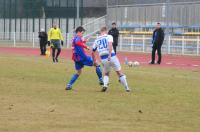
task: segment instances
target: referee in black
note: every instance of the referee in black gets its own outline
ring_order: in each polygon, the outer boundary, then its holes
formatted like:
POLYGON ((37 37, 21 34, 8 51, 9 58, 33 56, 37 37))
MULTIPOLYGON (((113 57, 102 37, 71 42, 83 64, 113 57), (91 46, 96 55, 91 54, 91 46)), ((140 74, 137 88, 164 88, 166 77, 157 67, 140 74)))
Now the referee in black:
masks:
POLYGON ((161 29, 161 24, 159 23, 158 22, 156 28, 153 33, 153 37, 151 38, 153 38, 152 43, 153 44, 152 51, 152 58, 150 63, 148 64, 155 64, 155 53, 157 50, 158 57, 157 64, 161 64, 162 55, 161 53, 161 49, 164 39, 164 32, 162 28, 161 29))

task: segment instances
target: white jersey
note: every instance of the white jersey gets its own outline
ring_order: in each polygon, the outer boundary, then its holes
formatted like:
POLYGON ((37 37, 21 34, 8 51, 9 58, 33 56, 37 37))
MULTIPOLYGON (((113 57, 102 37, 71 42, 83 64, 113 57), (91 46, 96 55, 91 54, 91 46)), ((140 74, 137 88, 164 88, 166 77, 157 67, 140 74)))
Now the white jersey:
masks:
POLYGON ((104 34, 106 35, 99 36, 95 41, 93 47, 93 51, 96 51, 97 50, 101 59, 101 61, 104 67, 104 71, 105 73, 109 72, 111 67, 116 71, 120 71, 121 70, 121 66, 119 61, 116 55, 115 54, 114 50, 113 49, 111 55, 111 59, 109 62, 108 59, 107 60, 109 53, 109 42, 113 43, 113 37, 110 35, 104 34))
MULTIPOLYGON (((113 37, 110 35, 104 34, 106 35, 99 36, 95 41, 93 45, 93 51, 96 51, 97 50, 99 54, 99 56, 109 55, 109 44, 110 42, 113 43, 113 37)), ((114 50, 112 50, 112 54, 115 54, 114 50)))

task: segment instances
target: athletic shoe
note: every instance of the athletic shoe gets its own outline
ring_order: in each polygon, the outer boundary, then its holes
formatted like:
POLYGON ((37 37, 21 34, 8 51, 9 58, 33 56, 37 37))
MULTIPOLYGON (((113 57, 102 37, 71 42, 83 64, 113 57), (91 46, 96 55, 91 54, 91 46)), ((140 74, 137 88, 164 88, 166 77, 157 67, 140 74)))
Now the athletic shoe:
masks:
POLYGON ((149 64, 156 64, 153 62, 149 62, 149 64))
POLYGON ((55 61, 58 62, 58 58, 55 58, 55 61))
POLYGON ((103 87, 101 91, 102 92, 106 92, 106 91, 108 87, 104 86, 103 87))
POLYGON ((101 81, 103 80, 99 81, 99 85, 104 85, 103 81, 101 81))
POLYGON ((130 89, 127 89, 126 92, 130 92, 130 89))
POLYGON ((73 87, 69 84, 68 84, 65 90, 71 90, 72 88, 73 87))
POLYGON ((55 58, 53 58, 53 62, 55 63, 55 58))

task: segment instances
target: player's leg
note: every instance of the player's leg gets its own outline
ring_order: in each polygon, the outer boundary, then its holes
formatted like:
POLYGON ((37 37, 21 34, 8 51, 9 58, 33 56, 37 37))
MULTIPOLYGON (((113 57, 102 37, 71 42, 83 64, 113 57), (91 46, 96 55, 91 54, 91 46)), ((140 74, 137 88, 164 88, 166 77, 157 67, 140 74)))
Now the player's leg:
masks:
POLYGON ((156 46, 153 46, 152 49, 152 58, 150 64, 154 64, 155 62, 155 58, 156 46))
POLYGON ((55 61, 55 54, 56 48, 52 47, 52 57, 54 63, 55 61))
POLYGON ((130 91, 127 81, 125 73, 124 75, 121 71, 116 71, 117 74, 119 78, 120 83, 122 84, 127 92, 131 92, 130 91))
POLYGON ((61 49, 60 40, 56 40, 54 46, 55 44, 55 48, 57 49, 56 57, 55 55, 55 61, 58 62, 58 58, 61 52, 61 49))
POLYGON ((102 62, 104 70, 105 76, 104 74, 103 81, 103 87, 101 91, 104 92, 107 90, 109 82, 109 78, 110 66, 110 62, 107 61, 107 59, 103 59, 105 60, 102 60, 102 62))
POLYGON ((58 58, 61 52, 61 48, 59 48, 58 47, 57 52, 55 59, 57 63, 58 62, 58 58))
POLYGON ((159 63, 160 65, 162 56, 161 51, 161 47, 160 45, 157 49, 158 60, 157 63, 158 65, 159 63))
POLYGON ((103 85, 103 83, 102 70, 100 64, 97 62, 94 63, 94 64, 97 76, 98 76, 100 86, 101 85, 103 85))
POLYGON ((100 64, 98 64, 98 63, 93 61, 92 57, 88 56, 87 60, 84 61, 84 65, 89 66, 95 66, 96 73, 98 77, 99 81, 99 84, 102 85, 103 85, 102 71, 101 68, 100 64))
POLYGON ((109 82, 109 72, 105 73, 105 74, 103 78, 103 86, 101 91, 104 92, 107 90, 109 82))
POLYGON ((126 77, 127 76, 123 74, 121 70, 121 66, 119 61, 117 57, 115 56, 111 58, 111 65, 116 72, 119 78, 120 83, 122 84, 127 92, 130 92, 130 89, 129 89, 126 77))
POLYGON ((43 40, 43 55, 45 55, 46 51, 46 44, 43 40))
POLYGON ((41 54, 40 54, 41 56, 43 52, 42 47, 42 41, 40 39, 40 48, 41 54))
POLYGON ((82 70, 81 69, 83 68, 83 64, 82 64, 79 62, 75 62, 75 66, 77 73, 76 73, 73 75, 72 76, 70 80, 67 85, 66 90, 71 90, 73 85, 79 77, 81 74, 82 70))

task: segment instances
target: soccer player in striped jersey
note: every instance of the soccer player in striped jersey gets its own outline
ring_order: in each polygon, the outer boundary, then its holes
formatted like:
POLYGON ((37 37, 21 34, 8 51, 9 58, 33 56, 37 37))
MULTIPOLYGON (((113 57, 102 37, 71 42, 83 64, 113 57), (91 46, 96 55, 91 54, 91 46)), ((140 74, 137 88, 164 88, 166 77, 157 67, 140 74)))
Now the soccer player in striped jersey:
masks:
POLYGON ((69 81, 67 85, 66 90, 71 90, 72 88, 72 86, 81 74, 83 66, 95 66, 96 68, 96 73, 98 77, 100 85, 103 85, 102 73, 100 65, 95 61, 93 61, 92 57, 87 55, 86 54, 84 50, 84 49, 88 49, 89 51, 89 47, 85 45, 86 41, 83 40, 82 37, 85 30, 84 28, 80 26, 79 28, 78 26, 75 32, 76 32, 75 38, 74 36, 72 44, 73 51, 72 55, 72 59, 74 62, 77 73, 76 73, 72 76, 70 81, 69 81))

